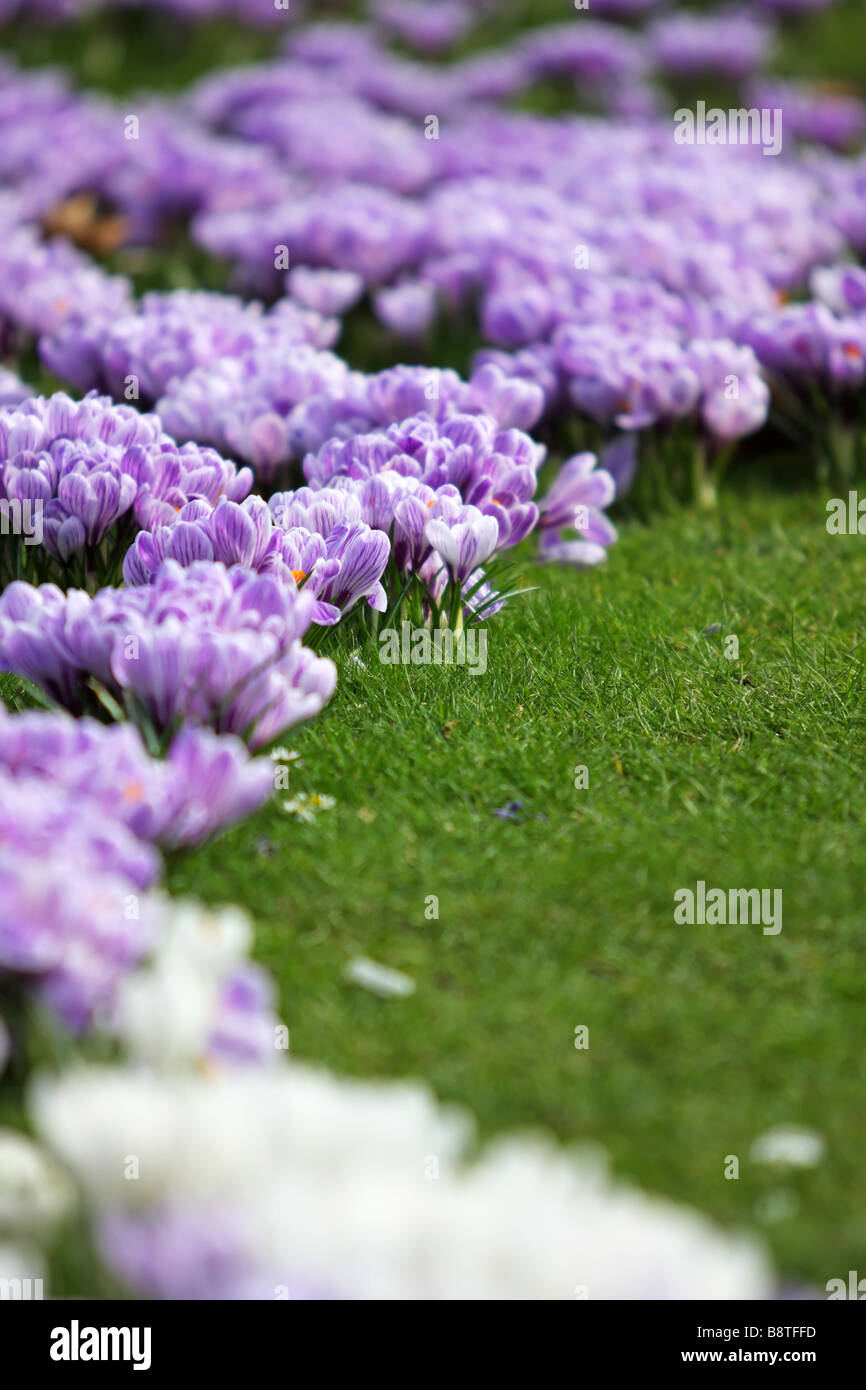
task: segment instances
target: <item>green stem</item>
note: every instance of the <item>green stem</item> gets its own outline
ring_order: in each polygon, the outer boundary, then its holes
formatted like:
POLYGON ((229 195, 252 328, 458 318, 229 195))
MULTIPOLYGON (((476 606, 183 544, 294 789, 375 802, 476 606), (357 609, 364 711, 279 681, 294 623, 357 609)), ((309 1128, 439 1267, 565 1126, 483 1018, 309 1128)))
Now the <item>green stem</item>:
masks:
POLYGON ((714 479, 710 475, 707 465, 706 445, 704 440, 698 438, 694 445, 692 456, 692 493, 694 505, 700 510, 713 510, 718 504, 718 498, 714 479))

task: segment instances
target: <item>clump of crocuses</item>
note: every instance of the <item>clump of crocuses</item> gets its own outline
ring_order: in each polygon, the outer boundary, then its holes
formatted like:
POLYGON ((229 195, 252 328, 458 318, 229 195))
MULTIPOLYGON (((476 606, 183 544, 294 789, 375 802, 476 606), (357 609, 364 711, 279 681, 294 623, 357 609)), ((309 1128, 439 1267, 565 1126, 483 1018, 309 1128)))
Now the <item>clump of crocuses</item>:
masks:
POLYGON ((128 589, 103 588, 93 597, 77 589, 65 594, 54 585, 10 584, 0 598, 0 669, 12 671, 37 685, 51 702, 78 714, 90 711, 133 720, 153 747, 161 745, 185 723, 239 735, 254 749, 266 744, 289 727, 319 712, 332 693, 337 679, 333 663, 304 647, 301 640, 312 622, 316 599, 273 576, 199 560, 186 569, 169 559, 160 567, 151 585, 128 589))
POLYGON ((29 711, 10 716, 0 709, 0 773, 12 776, 23 788, 50 787, 73 795, 81 812, 90 807, 129 829, 139 840, 168 848, 197 845, 251 814, 266 801, 274 788, 271 761, 251 758, 244 744, 236 736, 196 727, 181 727, 161 759, 150 755, 137 728, 128 723, 107 725, 90 718, 75 719, 65 712, 29 711))
POLYGON ((249 497, 240 505, 222 498, 214 509, 201 500, 182 508, 173 525, 138 535, 124 562, 124 579, 132 586, 150 582, 166 558, 186 566, 198 560, 215 560, 227 566, 244 565, 316 597, 312 620, 321 625, 335 625, 361 598, 380 612, 387 604, 381 580, 391 550, 388 536, 362 522, 360 505, 304 511, 302 521, 293 525, 284 506, 270 506, 258 497, 249 497))
POLYGON ((35 397, 0 411, 0 500, 3 504, 4 534, 0 551, 0 578, 56 579, 88 588, 115 577, 131 538, 139 527, 149 528, 173 516, 193 497, 215 502, 220 495, 241 501, 250 490, 253 475, 210 450, 191 443, 180 447, 164 432, 160 419, 91 393, 78 402, 61 392, 49 397, 35 397))
POLYGON ((36 777, 18 779, 2 769, 0 783, 0 968, 14 1021, 21 1022, 19 1002, 32 989, 74 1030, 85 1028, 98 1010, 108 1007, 119 978, 140 959, 150 942, 151 923, 144 892, 155 883, 161 870, 156 852, 106 811, 82 801, 74 790, 36 777))

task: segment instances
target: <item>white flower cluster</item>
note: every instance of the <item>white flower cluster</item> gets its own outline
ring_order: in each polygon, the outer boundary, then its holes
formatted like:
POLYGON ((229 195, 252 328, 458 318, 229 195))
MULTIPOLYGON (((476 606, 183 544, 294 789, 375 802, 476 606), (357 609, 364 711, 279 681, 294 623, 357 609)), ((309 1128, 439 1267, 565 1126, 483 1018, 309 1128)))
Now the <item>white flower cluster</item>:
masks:
MULTIPOLYGON (((94 1214, 123 1212, 129 1221, 119 1242, 136 1247, 133 1258, 119 1263, 134 1278, 142 1222, 157 1231, 166 1214, 186 1213, 189 1229, 209 1229, 221 1218, 244 1296, 399 1299, 762 1298, 771 1291, 771 1272, 759 1244, 723 1235, 700 1216, 611 1181, 598 1157, 567 1155, 542 1138, 509 1138, 472 1160, 473 1128, 463 1114, 439 1107, 427 1090, 413 1084, 348 1081, 295 1063, 284 1068, 227 1072, 209 1080, 193 1073, 166 1077, 142 1069, 84 1068, 36 1085, 32 1111, 39 1134, 75 1175, 94 1214), (137 1180, 129 1181, 129 1156, 135 1156, 137 1180)), ((188 1283, 174 1288, 175 1296, 208 1297, 206 1271, 195 1269, 194 1251, 187 1247, 188 1283)), ((158 1237, 149 1244, 148 1259, 159 1261, 158 1237)))
POLYGON ((22 1135, 0 1131, 0 1280, 40 1280, 45 1270, 38 1246, 73 1205, 75 1179, 108 1272, 139 1295, 175 1298, 557 1299, 762 1298, 772 1290, 772 1274, 761 1246, 751 1238, 723 1235, 701 1216, 612 1181, 600 1154, 564 1152, 543 1136, 515 1136, 479 1151, 472 1121, 464 1112, 442 1105, 420 1084, 347 1080, 285 1059, 264 977, 249 961, 252 925, 238 909, 206 910, 193 902, 164 903, 154 955, 124 981, 108 1029, 123 1043, 128 1061, 124 1065, 75 1067, 36 1079, 30 1090, 31 1120, 51 1159, 22 1135))

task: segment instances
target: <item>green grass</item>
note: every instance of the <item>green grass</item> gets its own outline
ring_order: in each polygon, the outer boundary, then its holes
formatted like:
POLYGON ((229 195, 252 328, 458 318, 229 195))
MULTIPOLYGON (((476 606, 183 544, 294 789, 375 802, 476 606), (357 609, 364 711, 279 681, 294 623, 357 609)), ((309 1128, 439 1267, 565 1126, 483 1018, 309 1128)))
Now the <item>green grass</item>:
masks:
MULTIPOLYGON (((735 1225, 764 1228, 783 1274, 819 1285, 859 1264, 866 1241, 862 1075, 864 948, 863 542, 826 535, 823 496, 746 481, 741 468, 710 519, 685 510, 627 522, 605 568, 592 574, 534 568, 526 551, 523 578, 539 589, 489 622, 488 672, 380 665, 374 645, 361 650, 365 670, 341 647, 338 694, 319 721, 285 740, 304 754, 290 790, 329 793, 338 805, 307 826, 273 804, 204 852, 171 860, 170 890, 245 905, 257 921, 258 956, 274 972, 295 1055, 359 1075, 424 1077, 441 1097, 472 1108, 485 1135, 543 1123, 565 1140, 602 1142, 620 1174, 735 1225), (785 926, 775 938, 754 927, 677 926, 673 893, 702 879, 714 886, 782 888, 785 926), (827 1156, 816 1170, 781 1178, 748 1162, 752 1140, 777 1121, 810 1124, 827 1140, 827 1156), (382 1000, 343 980, 345 963, 360 953, 407 972, 418 985, 412 998, 382 1000), (787 1192, 787 1216, 763 1223, 767 1198, 787 1192), (493 813, 514 799, 522 803, 521 819, 502 820, 493 813), (574 1050, 574 1028, 589 1026, 589 1050, 574 1050), (722 1176, 729 1154, 740 1157, 739 1181, 722 1176), (723 655, 728 633, 739 638, 739 662, 723 655), (579 763, 590 770, 587 790, 572 785, 579 763), (429 895, 439 897, 439 919, 424 917, 429 895)), ((18 31, 13 44, 23 62, 65 62, 82 81, 119 93, 141 86, 179 88, 213 66, 263 57, 275 41, 222 25, 174 31, 167 46, 161 20, 125 15, 58 32, 18 31)), ((827 15, 784 28, 780 63, 786 72, 863 79, 856 33, 859 0, 847 0, 827 15)), ((165 250, 141 253, 140 285, 212 282, 210 273, 165 250)), ((355 366, 376 366, 383 348, 360 315, 350 325, 342 347, 355 366)), ((501 6, 471 47, 512 33, 521 5, 501 6)), ((527 0, 522 13, 536 23, 572 13, 562 0, 527 0)), ((15 688, 0 676, 0 697, 11 699, 15 688)), ((453 364, 448 342, 433 355, 453 364)))
POLYGON ((822 503, 808 496, 727 496, 717 519, 678 514, 647 528, 628 523, 604 570, 591 574, 525 568, 539 590, 488 624, 488 671, 380 665, 374 645, 361 650, 365 671, 343 654, 337 696, 318 724, 288 740, 304 754, 290 790, 328 792, 339 804, 308 826, 272 805, 221 842, 172 866, 170 889, 247 905, 258 923, 258 955, 275 973, 295 1055, 355 1074, 424 1076, 441 1097, 471 1106, 485 1132, 545 1124, 566 1139, 600 1141, 609 1149, 618 1172, 732 1223, 757 1221, 759 1204, 781 1183, 747 1161, 751 1141, 771 1124, 790 1121, 813 1126, 825 1136, 829 1154, 819 1169, 781 1184, 799 1194, 799 1211, 766 1229, 784 1272, 821 1283, 858 1263, 866 1239, 862 1059, 864 821, 862 561, 857 538, 829 538, 822 503), (760 926, 676 926, 673 892, 700 879, 717 886, 782 888, 785 924, 779 936, 763 936, 760 926), (418 986, 410 999, 380 999, 343 980, 344 964, 360 953, 407 972, 418 986), (512 799, 523 802, 520 822, 493 815, 512 799), (741 1157, 740 1181, 722 1177, 728 1154, 741 1157), (740 661, 722 655, 726 634, 739 637, 740 661), (574 790, 575 765, 589 768, 589 788, 574 790), (579 1023, 591 1030, 587 1052, 573 1046, 579 1023), (425 898, 439 896, 439 920, 425 919, 425 898))

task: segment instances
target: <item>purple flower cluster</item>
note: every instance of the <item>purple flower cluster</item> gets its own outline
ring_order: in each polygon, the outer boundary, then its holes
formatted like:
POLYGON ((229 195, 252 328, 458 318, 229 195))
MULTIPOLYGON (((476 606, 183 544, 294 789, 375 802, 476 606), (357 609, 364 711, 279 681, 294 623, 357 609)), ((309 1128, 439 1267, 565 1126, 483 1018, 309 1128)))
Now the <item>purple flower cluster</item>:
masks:
MULTIPOLYGON (((617 375, 622 339, 634 340, 641 367, 616 398, 627 402, 648 375, 651 394, 665 397, 670 368, 666 357, 682 358, 690 374, 699 358, 701 391, 689 391, 689 409, 666 414, 698 414, 710 434, 724 440, 752 432, 767 419, 758 365, 736 350, 752 341, 740 327, 753 313, 771 317, 781 311, 783 296, 840 253, 844 236, 863 240, 852 166, 790 164, 771 168, 747 149, 676 149, 669 128, 624 126, 615 137, 577 119, 552 123, 524 116, 474 118, 447 153, 461 174, 426 194, 426 224, 418 226, 417 205, 390 192, 346 189, 351 201, 332 214, 316 194, 291 209, 269 209, 254 228, 250 214, 201 218, 197 229, 211 249, 240 257, 253 280, 266 272, 268 251, 288 214, 299 231, 299 256, 361 277, 375 288, 374 305, 390 329, 417 336, 434 312, 466 313, 477 300, 487 349, 477 360, 540 387, 548 414, 583 407, 597 389, 599 353, 611 362, 604 374, 617 375), (746 372, 742 410, 701 409, 702 396, 716 394, 705 373, 708 359, 722 365, 730 352, 738 359, 721 378, 746 372), (538 183, 521 182, 519 195, 509 175, 532 168, 538 183), (330 240, 352 207, 353 235, 330 240), (384 238, 380 220, 386 208, 390 224, 384 238), (827 178, 834 182, 834 198, 827 198, 827 178), (390 262, 381 260, 384 239, 390 262)), ((322 437, 368 426, 363 384, 349 375, 342 390, 333 383, 321 393, 326 399, 294 404, 282 457, 318 446, 322 437), (306 423, 320 418, 318 440, 306 423)), ((185 428, 250 458, 249 445, 208 432, 205 376, 197 384, 201 402, 185 428)), ((607 413, 662 419, 666 410, 623 408, 607 413)), ((189 389, 179 381, 162 408, 189 389)), ((172 415, 170 428, 184 430, 172 415)))
POLYGON ((712 440, 725 443, 749 434, 761 427, 767 419, 770 395, 753 350, 724 339, 695 339, 685 348, 669 337, 624 336, 617 339, 603 330, 582 331, 570 328, 561 330, 555 340, 558 366, 566 372, 569 394, 576 405, 591 418, 627 430, 640 430, 656 424, 667 424, 697 413, 712 440))
POLYGON ((0 329, 8 335, 12 329, 35 335, 50 334, 69 324, 85 325, 93 318, 103 321, 132 311, 131 287, 125 277, 105 274, 91 259, 63 238, 41 241, 32 228, 22 224, 4 238, 0 250, 0 329))
MULTIPOLYGON (((394 565, 399 574, 418 573, 434 602, 441 598, 447 578, 468 587, 469 595, 483 578, 480 568, 490 556, 519 543, 539 521, 539 508, 533 499, 537 486, 537 472, 546 450, 517 428, 501 429, 492 416, 454 414, 440 422, 421 415, 393 424, 380 433, 331 440, 305 459, 304 470, 312 490, 274 496, 270 507, 297 521, 297 501, 315 506, 321 489, 354 495, 366 521, 392 535, 394 565)), ((603 547, 615 538, 615 530, 596 514, 614 499, 613 480, 603 471, 588 479, 595 461, 590 455, 586 475, 577 480, 573 472, 565 477, 548 525, 558 529, 569 525, 591 540, 594 546, 562 557, 589 564, 603 558, 603 547), (584 505, 591 507, 585 518, 577 510, 584 505)), ((484 610, 493 612, 485 592, 484 610)))
MULTIPOLYGON (((173 516, 193 497, 214 503, 221 495, 239 501, 249 493, 253 477, 248 469, 239 470, 212 450, 189 444, 179 447, 163 431, 159 419, 92 394, 77 402, 61 392, 49 398, 31 398, 0 411, 0 500, 38 509, 44 552, 62 567, 83 556, 82 580, 94 573, 107 578, 118 559, 116 529, 126 518, 145 528, 173 516)), ((15 553, 34 564, 37 551, 25 543, 15 553)))
POLYGON ((866 133, 866 102, 844 89, 828 90, 808 84, 765 80, 754 85, 749 92, 749 104, 760 109, 781 110, 785 135, 801 141, 844 151, 861 143, 866 133))
POLYGON ((249 461, 262 481, 272 479, 282 465, 298 454, 293 446, 290 424, 293 411, 318 397, 329 400, 349 392, 352 375, 346 363, 334 354, 303 345, 283 349, 275 345, 257 348, 236 357, 224 357, 175 380, 156 405, 168 430, 178 439, 203 441, 249 461))
MULTIPOLYGON (((753 315, 743 325, 742 334, 771 376, 781 378, 799 390, 817 383, 829 396, 837 396, 861 387, 866 379, 866 313, 836 315, 824 302, 804 304, 790 304, 771 315, 753 315)), ((846 284, 843 272, 837 282, 840 288, 846 284)))
MULTIPOLYGON (((270 763, 250 760, 239 740, 192 727, 180 730, 163 761, 148 756, 137 730, 127 724, 110 727, 62 714, 29 713, 16 716, 0 715, 0 859, 0 976, 12 976, 35 992, 73 1031, 107 1022, 122 980, 157 942, 162 911, 146 892, 159 878, 159 861, 153 846, 194 846, 257 809, 273 790, 270 763)), ((249 1033, 248 1019, 261 1016, 266 1003, 258 973, 247 968, 226 979, 212 1051, 221 1055, 249 1033)))
POLYGON ((18 977, 22 984, 30 984, 69 1027, 78 1031, 91 1023, 95 1014, 109 1006, 119 980, 140 959, 150 944, 152 924, 143 892, 156 881, 160 867, 156 852, 106 811, 89 806, 84 814, 76 790, 56 784, 48 796, 43 778, 17 778, 3 768, 0 777, 0 976, 18 977))
POLYGON ((118 713, 122 710, 146 731, 169 736, 184 722, 240 735, 254 749, 268 743, 288 727, 316 714, 331 696, 337 676, 332 662, 313 654, 300 643, 313 618, 315 599, 272 576, 199 560, 186 569, 168 559, 148 587, 100 590, 94 597, 75 589, 66 594, 53 585, 10 584, 0 597, 0 669, 12 671, 39 686, 53 702, 80 714, 92 700, 93 682, 118 713))
MULTIPOLYGON (((385 607, 385 592, 380 581, 391 553, 388 536, 361 521, 361 506, 340 505, 339 511, 317 497, 318 506, 303 509, 300 521, 288 520, 287 509, 270 507, 259 497, 250 497, 240 505, 222 498, 215 508, 196 501, 181 510, 174 525, 157 528, 153 533, 140 533, 125 557, 123 572, 126 583, 133 586, 152 582, 167 558, 185 567, 200 561, 216 561, 228 567, 241 566, 269 575, 316 598, 312 621, 322 625, 333 625, 362 598, 379 611, 385 607)), ((353 502, 347 494, 339 496, 340 504, 353 502)))
POLYGON ((54 373, 80 390, 101 389, 116 397, 154 404, 171 383, 218 359, 240 357, 260 347, 282 352, 305 343, 317 348, 331 347, 339 334, 339 323, 286 298, 265 313, 261 305, 218 293, 178 291, 145 295, 138 306, 124 314, 103 317, 97 312, 65 321, 54 333, 46 333, 39 342, 43 361, 54 373))
POLYGON ((280 183, 280 169, 266 149, 251 149, 239 140, 208 131, 168 101, 142 97, 133 108, 75 89, 57 70, 22 72, 4 59, 0 119, 12 137, 0 152, 0 171, 6 185, 20 193, 28 219, 40 219, 69 197, 85 191, 98 197, 100 205, 127 220, 127 239, 137 240, 159 230, 167 217, 189 215, 205 206, 242 206, 250 194, 259 197, 273 179, 280 183), (51 132, 63 127, 63 141, 51 140, 51 132))
POLYGON ((40 785, 70 795, 82 810, 86 808, 125 828, 142 841, 170 848, 198 845, 255 811, 272 792, 273 778, 269 762, 250 759, 243 744, 233 736, 195 727, 182 728, 173 740, 163 761, 149 756, 137 729, 128 723, 107 726, 88 718, 76 720, 66 713, 33 712, 10 716, 0 712, 0 772, 35 793, 40 785))
POLYGON ((677 14, 658 19, 649 30, 649 43, 652 60, 664 73, 687 76, 717 73, 734 80, 740 80, 765 66, 772 52, 773 35, 771 27, 763 20, 744 11, 732 11, 718 16, 708 15, 677 14))
MULTIPOLYGON (((591 421, 644 420, 643 429, 691 414, 719 443, 752 432, 767 418, 758 368, 737 350, 753 345, 752 319, 770 323, 813 271, 866 246, 862 164, 811 153, 768 162, 755 147, 678 147, 663 97, 649 85, 659 70, 679 76, 705 67, 737 82, 754 75, 771 49, 767 19, 735 10, 711 17, 675 14, 638 31, 584 16, 522 34, 505 47, 445 65, 408 61, 383 46, 382 32, 434 24, 429 5, 382 2, 374 26, 324 24, 293 31, 277 60, 209 76, 180 102, 141 103, 135 139, 125 139, 121 109, 71 91, 58 76, 7 71, 0 126, 15 133, 0 151, 0 172, 10 190, 0 216, 11 228, 6 271, 0 254, 0 307, 11 331, 38 332, 44 361, 81 390, 91 386, 158 404, 170 433, 250 461, 264 480, 328 439, 377 428, 422 410, 442 418, 427 402, 375 414, 375 387, 328 353, 343 314, 364 295, 390 334, 421 343, 437 316, 477 316, 486 347, 477 362, 531 388, 549 416, 580 411, 591 421), (125 219, 127 240, 151 240, 170 218, 187 218, 194 241, 235 262, 245 285, 270 295, 287 288, 292 297, 267 313, 226 296, 151 295, 135 310, 125 281, 112 280, 63 242, 45 243, 22 221, 44 217, 64 198, 83 189, 125 219), (574 82, 583 103, 612 112, 617 119, 545 118, 495 109, 539 81, 574 82), (733 353, 745 376, 740 395, 721 396, 709 375, 733 353), (76 135, 73 158, 60 159, 45 131, 61 122, 76 135), (623 338, 629 343, 627 375, 616 364, 623 338), (603 411, 596 405, 599 392, 617 396, 603 411)), ((779 97, 791 134, 840 146, 855 138, 864 121, 857 100, 788 88, 779 97)), ((457 0, 434 16, 442 32, 472 16, 457 0)), ((652 7, 612 0, 605 10, 621 18, 652 7)), ((514 424, 530 428, 532 411, 526 395, 514 424)), ((461 400, 457 410, 495 409, 461 400)))
POLYGON ((264 481, 273 478, 282 465, 316 450, 333 437, 346 439, 422 412, 441 421, 456 413, 490 414, 504 428, 530 429, 542 413, 544 395, 538 385, 507 374, 495 364, 481 364, 466 383, 451 369, 398 366, 368 376, 352 370, 333 354, 302 347, 281 353, 271 350, 249 353, 239 358, 224 358, 175 381, 158 403, 160 417, 176 438, 204 440, 251 463, 264 481))
MULTIPOLYGON (((315 597, 313 621, 328 625, 337 621, 362 598, 381 612, 389 597, 381 581, 392 558, 395 602, 409 573, 418 575, 434 604, 441 599, 449 578, 463 586, 466 601, 483 578, 480 565, 494 553, 519 543, 539 521, 539 509, 533 498, 545 449, 516 427, 503 428, 492 415, 460 413, 453 408, 461 399, 498 399, 506 416, 530 401, 535 411, 539 401, 530 388, 516 392, 496 368, 482 368, 468 387, 454 373, 439 373, 441 419, 425 414, 402 419, 375 433, 332 436, 303 465, 310 486, 272 495, 269 504, 254 496, 239 505, 222 498, 215 508, 193 501, 169 524, 138 535, 124 560, 124 578, 132 586, 152 583, 167 559, 187 567, 205 560, 250 568, 315 597)), ((592 474, 595 458, 585 455, 582 473, 567 471, 545 525, 550 529, 575 528, 587 543, 561 551, 558 558, 595 564, 617 533, 600 513, 614 498, 614 481, 602 470, 592 474)), ((401 404, 419 403, 425 380, 411 369, 395 369, 370 382, 378 389, 371 394, 387 417, 401 404)), ((556 558, 548 530, 546 558, 556 558)), ((494 611, 485 590, 485 611, 494 611)))

